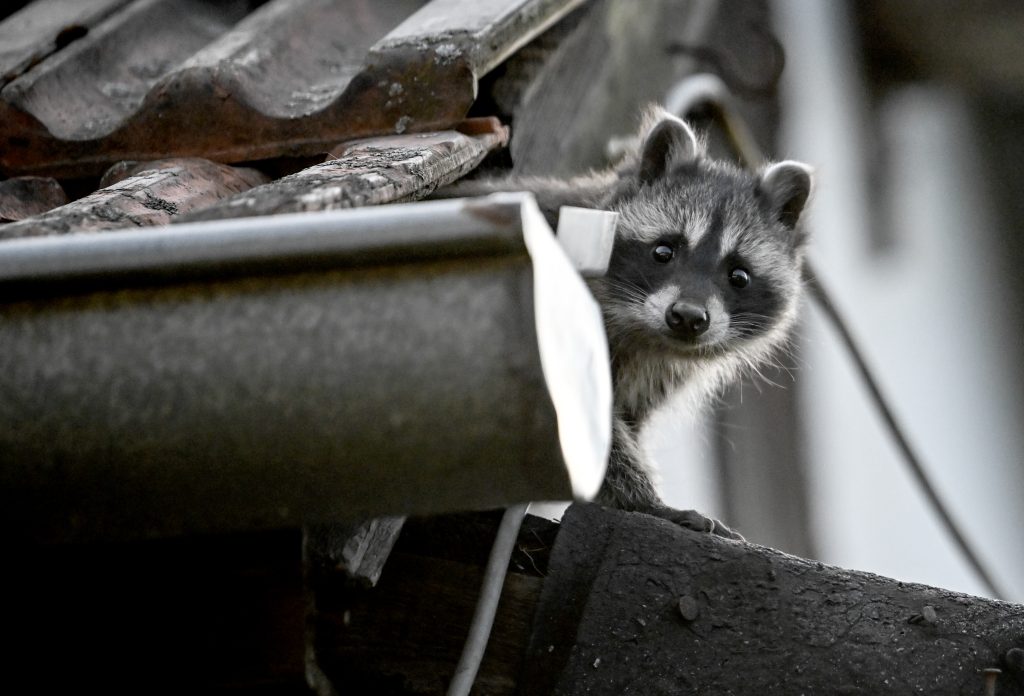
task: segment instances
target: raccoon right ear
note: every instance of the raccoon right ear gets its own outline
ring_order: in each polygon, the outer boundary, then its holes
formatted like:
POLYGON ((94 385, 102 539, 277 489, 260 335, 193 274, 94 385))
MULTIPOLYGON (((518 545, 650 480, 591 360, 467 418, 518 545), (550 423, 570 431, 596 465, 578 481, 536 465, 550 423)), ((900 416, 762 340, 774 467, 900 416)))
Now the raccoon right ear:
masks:
POLYGON ((639 178, 642 183, 649 183, 663 176, 673 166, 693 161, 700 155, 700 148, 695 134, 685 122, 666 113, 662 119, 647 135, 642 146, 639 169, 639 178))
POLYGON ((760 175, 759 192, 766 197, 773 216, 787 228, 795 227, 811 193, 813 169, 806 164, 788 160, 768 166, 760 175))

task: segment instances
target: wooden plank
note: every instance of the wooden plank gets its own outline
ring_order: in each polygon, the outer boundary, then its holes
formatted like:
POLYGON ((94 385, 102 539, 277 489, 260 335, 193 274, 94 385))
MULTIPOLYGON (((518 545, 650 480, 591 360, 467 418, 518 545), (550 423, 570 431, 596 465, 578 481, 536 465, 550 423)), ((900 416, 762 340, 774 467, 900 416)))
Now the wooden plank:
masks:
POLYGON ((220 203, 179 218, 181 222, 339 209, 422 199, 438 187, 452 182, 477 166, 487 153, 507 142, 508 131, 494 120, 484 118, 484 128, 479 122, 469 125, 482 131, 476 136, 453 131, 375 138, 344 143, 333 149, 335 158, 230 198, 220 203))
POLYGON ((55 179, 47 177, 16 177, 11 179, 0 181, 0 223, 20 220, 41 214, 68 202, 67 195, 55 179))
MULTIPOLYGON (((1006 667, 1006 656, 1024 638, 1024 607, 824 565, 751 544, 688 531, 658 518, 588 505, 575 505, 567 512, 553 552, 528 656, 521 693, 615 695, 624 693, 839 694, 872 696, 917 693, 941 696, 983 692, 983 669, 1006 667)), ((998 680, 1000 695, 1024 694, 1024 683, 1008 670, 998 680)))
MULTIPOLYGON (((319 694, 443 694, 458 662, 478 594, 484 568, 500 515, 486 513, 410 519, 378 584, 373 589, 354 587, 337 572, 320 577, 316 585, 311 626, 308 671, 319 694)), ((544 555, 558 528, 555 524, 527 516, 506 580, 491 636, 473 693, 499 695, 515 693, 524 653, 543 580, 544 555)))
MULTIPOLYGON (((445 560, 395 553, 389 562, 388 571, 371 595, 350 596, 343 606, 318 612, 314 648, 325 677, 334 683, 336 693, 381 693, 432 694, 443 693, 445 684, 451 679, 468 630, 482 576, 482 569, 445 560)), ((488 649, 477 678, 476 694, 514 694, 523 651, 529 635, 533 610, 542 585, 540 579, 510 573, 506 580, 488 649)))
POLYGON ((119 168, 109 180, 131 175, 85 197, 42 214, 0 227, 0 239, 122 229, 127 227, 148 226, 167 224, 174 218, 267 181, 267 177, 253 169, 232 167, 198 159, 174 159, 147 163, 135 163, 119 168))
POLYGON ((344 573, 349 579, 370 587, 376 585, 384 566, 404 524, 405 517, 381 517, 355 525, 337 524, 320 524, 304 526, 303 547, 304 563, 309 568, 315 568, 321 573, 334 571, 344 573))

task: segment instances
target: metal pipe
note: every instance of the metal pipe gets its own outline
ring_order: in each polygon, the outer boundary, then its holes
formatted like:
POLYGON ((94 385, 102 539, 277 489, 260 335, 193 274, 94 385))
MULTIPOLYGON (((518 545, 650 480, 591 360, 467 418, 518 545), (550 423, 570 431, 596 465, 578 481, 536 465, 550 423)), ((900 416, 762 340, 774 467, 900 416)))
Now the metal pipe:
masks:
POLYGON ((610 375, 599 311, 529 195, 504 196, 175 226, 158 230, 0 242, 0 515, 6 535, 39 540, 109 539, 294 525, 302 522, 499 507, 536 499, 590 498, 600 485, 610 434, 610 375))

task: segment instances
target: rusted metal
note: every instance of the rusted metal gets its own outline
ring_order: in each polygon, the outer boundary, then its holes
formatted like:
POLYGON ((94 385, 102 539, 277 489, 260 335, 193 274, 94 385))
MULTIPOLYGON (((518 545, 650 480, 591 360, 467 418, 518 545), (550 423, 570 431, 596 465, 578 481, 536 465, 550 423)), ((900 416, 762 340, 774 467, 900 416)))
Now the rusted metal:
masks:
POLYGON ((294 174, 234 196, 212 206, 182 217, 182 221, 210 220, 309 211, 318 211, 417 200, 426 196, 438 187, 451 183, 477 166, 488 152, 507 143, 509 131, 494 119, 475 119, 464 128, 478 133, 475 137, 452 131, 372 138, 344 143, 332 149, 332 159, 294 174))
POLYGON ((54 178, 25 176, 0 181, 0 223, 22 220, 42 213, 67 203, 68 197, 60 185, 54 178))
POLYGON ((376 135, 443 130, 462 119, 476 96, 477 78, 583 0, 492 0, 470 3, 435 0, 414 13, 422 3, 412 0, 333 2, 322 0, 271 0, 244 17, 245 3, 207 3, 196 0, 136 0, 115 13, 80 38, 19 75, 0 91, 0 172, 73 176, 96 175, 118 159, 147 160, 176 156, 200 156, 222 162, 239 162, 271 157, 315 154, 340 141, 376 135))
POLYGON ((984 668, 982 672, 984 684, 984 696, 996 696, 997 692, 997 682, 999 677, 1002 673, 1002 670, 995 668, 984 668))
POLYGON ((78 232, 91 232, 168 224, 175 216, 206 207, 217 201, 268 181, 268 177, 253 169, 227 166, 196 158, 184 158, 145 163, 127 163, 114 169, 106 179, 114 183, 80 199, 38 215, 0 227, 0 240, 24 237, 56 235, 78 232))
POLYGON ((593 496, 601 483, 610 434, 610 378, 600 310, 556 242, 531 195, 505 195, 473 200, 455 200, 189 224, 150 230, 12 240, 0 244, 0 521, 4 535, 43 540, 107 539, 291 526, 301 523, 500 507, 523 501, 593 496))

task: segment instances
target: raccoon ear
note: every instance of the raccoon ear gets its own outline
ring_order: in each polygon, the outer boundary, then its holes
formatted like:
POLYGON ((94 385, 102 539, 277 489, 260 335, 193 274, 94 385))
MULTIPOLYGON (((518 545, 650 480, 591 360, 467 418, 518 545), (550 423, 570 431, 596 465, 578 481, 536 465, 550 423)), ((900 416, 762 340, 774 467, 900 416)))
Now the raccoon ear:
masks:
POLYGON ((684 121, 667 114, 647 134, 642 147, 639 169, 639 177, 642 183, 649 183, 663 176, 672 165, 681 164, 695 160, 700 155, 700 148, 695 134, 684 121))
POLYGON ((788 160, 768 166, 761 174, 758 190, 764 196, 775 219, 788 228, 795 227, 809 197, 812 186, 812 168, 802 163, 788 160))

